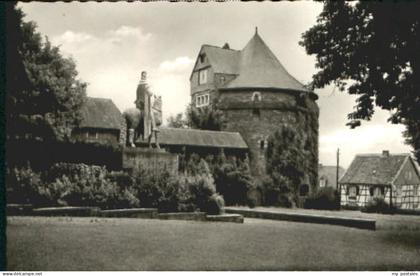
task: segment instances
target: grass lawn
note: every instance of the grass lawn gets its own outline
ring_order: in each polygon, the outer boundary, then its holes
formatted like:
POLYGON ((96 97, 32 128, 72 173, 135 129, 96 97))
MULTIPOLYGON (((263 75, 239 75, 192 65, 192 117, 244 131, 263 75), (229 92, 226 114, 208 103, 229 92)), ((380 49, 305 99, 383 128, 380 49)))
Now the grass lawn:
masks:
POLYGON ((7 229, 8 270, 195 270, 420 270, 420 231, 404 230, 386 230, 373 231, 335 226, 254 219, 246 219, 244 224, 181 221, 166 221, 145 219, 97 218, 9 217, 7 229))

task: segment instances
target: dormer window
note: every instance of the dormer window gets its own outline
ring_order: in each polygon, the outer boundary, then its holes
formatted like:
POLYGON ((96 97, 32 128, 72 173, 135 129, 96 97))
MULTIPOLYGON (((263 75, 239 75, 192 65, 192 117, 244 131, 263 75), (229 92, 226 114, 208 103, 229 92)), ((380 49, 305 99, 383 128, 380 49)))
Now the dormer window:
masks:
POLYGON ((201 54, 199 57, 200 63, 204 63, 205 61, 205 54, 201 54))
POLYGON ((210 102, 210 99, 209 94, 204 94, 196 96, 196 107, 199 107, 208 106, 210 102))
POLYGON ((252 101, 254 102, 259 101, 257 102, 261 101, 262 97, 260 92, 256 91, 257 92, 253 92, 252 97, 252 101))
POLYGON ((199 71, 199 75, 198 84, 203 84, 207 83, 207 69, 204 69, 199 71))

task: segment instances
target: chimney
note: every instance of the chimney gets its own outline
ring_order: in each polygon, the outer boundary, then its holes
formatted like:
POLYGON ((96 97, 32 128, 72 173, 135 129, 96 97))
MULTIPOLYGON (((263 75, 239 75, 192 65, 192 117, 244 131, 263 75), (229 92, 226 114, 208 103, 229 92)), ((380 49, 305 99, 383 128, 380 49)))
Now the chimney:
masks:
POLYGON ((230 47, 228 43, 226 42, 223 46, 222 48, 225 49, 230 49, 230 47))
POLYGON ((383 150, 382 152, 382 156, 385 157, 389 157, 390 153, 389 154, 389 150, 383 150))

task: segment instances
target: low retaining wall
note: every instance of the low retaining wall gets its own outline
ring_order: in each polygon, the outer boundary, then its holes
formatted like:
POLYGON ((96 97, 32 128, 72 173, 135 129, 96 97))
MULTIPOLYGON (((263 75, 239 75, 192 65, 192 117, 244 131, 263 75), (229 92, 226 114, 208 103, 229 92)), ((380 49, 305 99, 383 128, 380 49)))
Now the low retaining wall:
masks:
POLYGON ((167 220, 186 220, 205 221, 206 219, 206 213, 202 212, 181 212, 177 213, 159 213, 157 216, 158 219, 167 220))
POLYGON ((31 215, 38 216, 92 216, 97 216, 100 211, 100 208, 96 207, 51 207, 47 208, 41 208, 33 209, 31 215))
POLYGON ((63 216, 86 217, 110 217, 133 218, 157 219, 168 220, 180 220, 199 221, 222 222, 244 223, 244 216, 240 214, 236 214, 208 215, 204 212, 189 212, 167 213, 158 213, 157 208, 142 208, 122 209, 102 210, 97 207, 59 207, 37 208, 33 209, 31 205, 27 204, 21 205, 15 204, 7 205, 7 216, 63 216))
POLYGON ((30 204, 7 204, 6 209, 6 215, 9 216, 19 216, 30 215, 32 212, 33 206, 30 204))
POLYGON ((376 220, 357 218, 350 218, 327 216, 322 215, 302 214, 296 214, 276 212, 272 212, 253 210, 244 210, 232 208, 225 208, 225 213, 234 213, 241 214, 246 217, 268 219, 289 221, 310 223, 327 224, 344 226, 358 228, 362 229, 375 230, 376 228, 376 220))
POLYGON ((244 218, 243 215, 237 214, 224 214, 220 215, 207 215, 206 218, 207 221, 218 222, 229 222, 238 223, 242 223, 244 222, 244 218))
POLYGON ((155 218, 157 215, 157 209, 155 208, 134 208, 132 209, 121 209, 105 210, 101 210, 99 213, 100 216, 105 217, 114 217, 135 218, 155 218))

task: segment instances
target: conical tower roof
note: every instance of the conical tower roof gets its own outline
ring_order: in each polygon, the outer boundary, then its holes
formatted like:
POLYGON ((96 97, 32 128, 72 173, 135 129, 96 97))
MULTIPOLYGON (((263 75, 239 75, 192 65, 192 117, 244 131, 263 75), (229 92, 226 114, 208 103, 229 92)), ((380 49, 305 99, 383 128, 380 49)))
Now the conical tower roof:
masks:
POLYGON ((291 90, 309 92, 302 84, 289 74, 273 53, 268 47, 256 31, 255 34, 241 52, 239 62, 239 76, 227 84, 223 89, 247 89, 251 88, 262 89, 272 89, 291 90))

